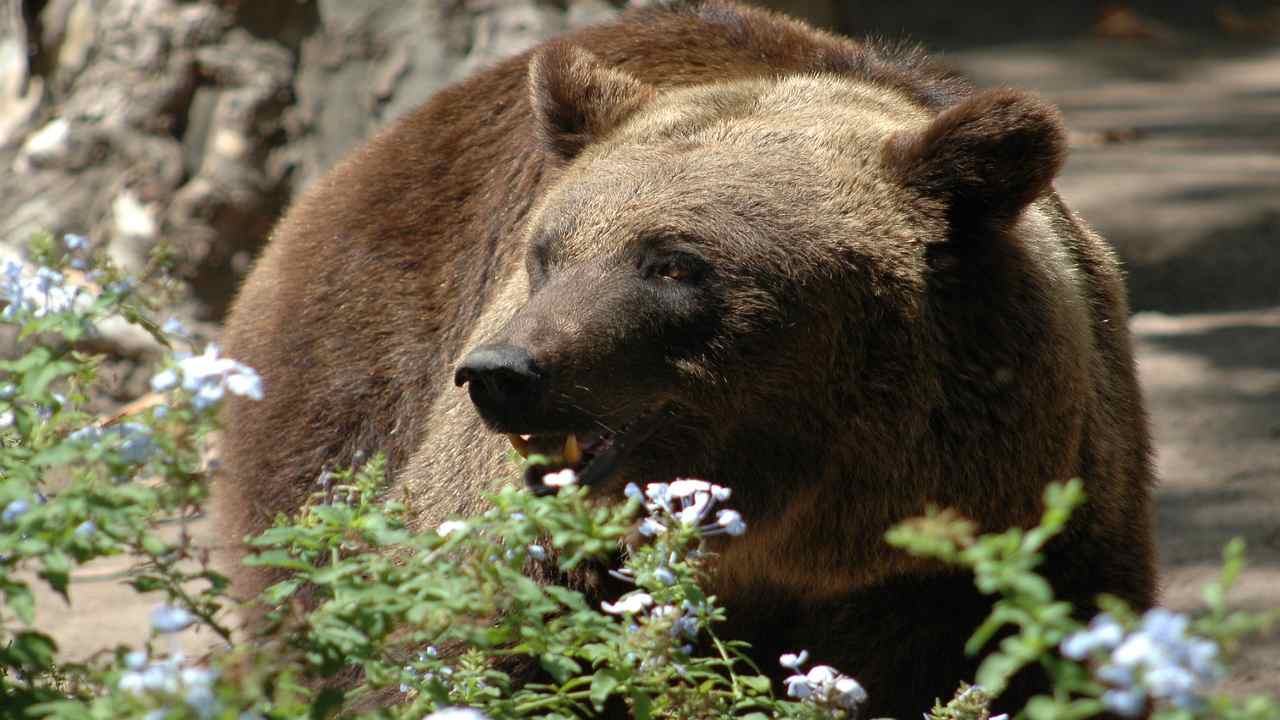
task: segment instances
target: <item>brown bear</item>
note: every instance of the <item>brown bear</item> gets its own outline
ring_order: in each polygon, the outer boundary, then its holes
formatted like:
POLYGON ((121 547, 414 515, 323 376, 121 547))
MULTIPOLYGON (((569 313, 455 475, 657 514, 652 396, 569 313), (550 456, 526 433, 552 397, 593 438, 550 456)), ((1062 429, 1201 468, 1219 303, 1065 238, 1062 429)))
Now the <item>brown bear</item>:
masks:
MULTIPOLYGON (((1122 278, 1111 249, 1064 206, 1051 187, 1066 150, 1059 114, 1041 100, 1010 90, 977 91, 910 50, 849 41, 765 11, 711 0, 629 11, 615 21, 571 33, 448 88, 355 152, 306 193, 282 220, 234 307, 225 333, 229 354, 261 371, 266 399, 233 402, 227 415, 226 480, 216 491, 233 535, 255 532, 305 501, 323 467, 348 465, 358 453, 386 452, 395 483, 412 498, 419 528, 482 508, 482 495, 511 471, 508 442, 559 451, 603 497, 619 497, 623 484, 695 476, 730 486, 751 531, 721 544, 711 589, 729 610, 728 634, 750 642, 760 667, 776 670, 779 652, 801 650, 858 678, 871 695, 864 713, 912 718, 973 675, 962 644, 990 607, 966 576, 890 549, 884 531, 931 505, 954 507, 990 531, 1036 522, 1045 484, 1081 476, 1090 499, 1047 554, 1045 569, 1061 596, 1086 605, 1104 591, 1146 608, 1153 595, 1148 432, 1134 372, 1122 278)), ((1034 685, 1007 692, 1002 706, 1014 706, 1034 685)), ((250 590, 268 579, 241 574, 250 590)))

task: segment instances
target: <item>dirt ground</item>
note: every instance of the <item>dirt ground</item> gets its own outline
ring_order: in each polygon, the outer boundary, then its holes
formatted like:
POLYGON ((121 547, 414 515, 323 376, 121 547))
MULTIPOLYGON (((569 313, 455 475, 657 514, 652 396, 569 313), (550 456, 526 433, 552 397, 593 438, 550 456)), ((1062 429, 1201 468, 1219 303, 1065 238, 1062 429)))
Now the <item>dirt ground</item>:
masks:
MULTIPOLYGON (((953 52, 948 59, 984 84, 1033 88, 1061 105, 1073 134, 1073 153, 1058 187, 1068 203, 1114 242, 1129 267, 1139 365, 1155 436, 1160 483, 1156 506, 1165 604, 1180 611, 1198 607, 1200 586, 1215 574, 1224 542, 1238 535, 1248 540, 1250 565, 1233 597, 1241 608, 1280 607, 1280 119, 1280 48, 1274 44, 1206 46, 1192 40, 1122 41, 1085 38, 1062 42, 953 52)), ((73 589, 73 609, 50 597, 40 607, 41 623, 52 628, 64 653, 74 656, 117 642, 138 643, 145 635, 152 600, 137 598, 119 587, 116 566, 106 563, 81 572, 73 589)), ((1228 687, 1232 692, 1280 691, 1280 635, 1250 642, 1228 687)), ((208 638, 188 638, 191 648, 207 644, 208 638)), ((214 543, 206 522, 197 531, 214 543)))

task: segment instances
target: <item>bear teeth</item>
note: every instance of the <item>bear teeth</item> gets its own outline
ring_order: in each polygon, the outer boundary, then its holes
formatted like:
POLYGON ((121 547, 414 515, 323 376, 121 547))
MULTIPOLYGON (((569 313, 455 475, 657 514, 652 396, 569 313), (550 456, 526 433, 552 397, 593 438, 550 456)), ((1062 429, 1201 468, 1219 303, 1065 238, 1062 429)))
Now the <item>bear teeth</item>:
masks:
MULTIPOLYGON (((576 434, 571 433, 566 435, 560 451, 560 457, 555 459, 561 460, 571 466, 579 463, 584 457, 582 446, 576 434)), ((530 443, 532 436, 527 434, 507 434, 507 438, 513 447, 522 457, 527 458, 531 453, 530 443)))
POLYGON ((529 454, 529 435, 508 434, 507 437, 512 446, 521 457, 527 458, 529 454))
POLYGON ((583 454, 577 438, 575 434, 571 433, 566 436, 563 448, 562 455, 564 461, 571 465, 575 465, 582 460, 583 454))

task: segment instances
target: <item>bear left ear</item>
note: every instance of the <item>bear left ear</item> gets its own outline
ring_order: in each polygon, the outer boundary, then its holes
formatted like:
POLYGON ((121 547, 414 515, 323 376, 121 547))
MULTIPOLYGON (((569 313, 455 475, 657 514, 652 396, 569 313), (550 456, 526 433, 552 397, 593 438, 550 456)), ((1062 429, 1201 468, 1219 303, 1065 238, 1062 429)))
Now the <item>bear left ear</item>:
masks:
POLYGON ((543 48, 531 58, 528 70, 528 83, 531 103, 542 142, 552 155, 566 162, 571 161, 590 143, 605 135, 656 94, 655 88, 619 70, 606 66, 594 55, 582 48, 566 43, 556 43, 543 48))
POLYGON ((1026 94, 1010 90, 996 90, 980 93, 941 113, 924 130, 900 132, 889 139, 882 150, 885 166, 906 185, 945 202, 953 225, 974 222, 1006 223, 1015 219, 1027 205, 1047 191, 1066 158, 1066 137, 1059 113, 1051 105, 1026 94))

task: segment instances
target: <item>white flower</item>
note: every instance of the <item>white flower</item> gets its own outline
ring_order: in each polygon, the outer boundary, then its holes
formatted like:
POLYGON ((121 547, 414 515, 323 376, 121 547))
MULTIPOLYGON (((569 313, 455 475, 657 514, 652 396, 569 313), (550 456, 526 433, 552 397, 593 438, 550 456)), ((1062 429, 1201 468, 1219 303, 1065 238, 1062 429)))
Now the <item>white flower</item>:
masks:
POLYGON ((545 486, 559 488, 573 485, 577 483, 577 477, 575 473, 572 469, 566 468, 562 470, 544 475, 543 482, 545 486))
POLYGON ((746 532, 746 525, 738 512, 726 509, 727 510, 720 510, 717 514, 716 524, 727 534, 733 536, 740 536, 746 532))
POLYGON ((601 602, 601 608, 608 613, 618 615, 628 615, 642 612, 647 608, 653 605, 653 598, 647 593, 640 592, 631 594, 621 599, 616 603, 601 602))
POLYGON ((646 517, 641 523, 638 528, 638 532, 645 537, 652 537, 667 532, 667 527, 650 517, 646 517))
POLYGON ((158 392, 165 392, 177 386, 179 380, 176 372, 172 369, 166 369, 152 377, 150 384, 153 391, 158 392))
POLYGON ((141 694, 144 689, 143 676, 141 672, 133 671, 123 673, 118 683, 118 689, 135 694, 141 694))
POLYGON ((163 371, 152 378, 151 385, 156 392, 164 392, 180 384, 183 389, 193 394, 192 405, 199 411, 220 403, 226 392, 256 400, 263 399, 262 379, 254 369, 229 358, 219 357, 217 345, 211 343, 201 355, 178 354, 179 360, 176 368, 163 371))
POLYGON ((783 654, 779 659, 779 663, 782 667, 798 671, 801 666, 807 662, 809 655, 807 650, 802 650, 796 654, 783 654))
POLYGON ((834 701, 838 706, 847 710, 853 710, 868 698, 864 688, 853 678, 846 676, 839 676, 834 683, 834 701))
POLYGON ((787 686, 787 695, 802 701, 808 699, 813 693, 814 688, 812 684, 805 675, 798 674, 787 677, 784 682, 787 686))
POLYGON ((682 524, 689 526, 695 526, 701 523, 710 509, 713 501, 709 492, 703 491, 693 493, 691 502, 687 501, 685 506, 681 509, 677 515, 682 524))
POLYGON ((456 520, 451 520, 443 522, 439 525, 436 532, 441 537, 446 537, 456 532, 465 532, 468 527, 467 522, 456 520))
POLYGON ((15 414, 10 410, 4 410, 0 415, 0 429, 7 428, 13 425, 15 421, 15 414))
POLYGON ((1127 638, 1112 654, 1112 660, 1117 664, 1128 667, 1134 667, 1145 664, 1159 664, 1165 659, 1162 650, 1149 636, 1137 632, 1127 638))
POLYGON ((832 666, 818 665, 810 669, 806 675, 811 684, 818 685, 822 685, 832 683, 841 675, 832 666))
POLYGON ((710 492, 712 484, 703 480, 691 479, 678 479, 669 484, 667 494, 672 498, 683 499, 698 492, 710 492))
POLYGON ((164 634, 179 632, 193 625, 196 619, 190 612, 183 608, 161 605, 152 610, 150 617, 151 625, 156 632, 164 634))
POLYGON ((544 561, 547 557, 547 552, 541 545, 535 544, 530 544, 527 548, 528 555, 536 561, 544 561))
POLYGON ((454 707, 437 710, 424 717, 423 720, 489 720, 489 718, 479 711, 470 708, 454 707))

